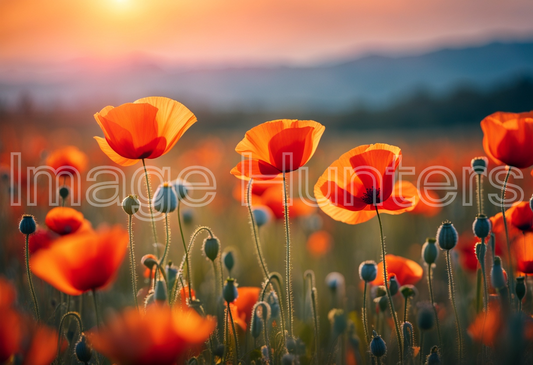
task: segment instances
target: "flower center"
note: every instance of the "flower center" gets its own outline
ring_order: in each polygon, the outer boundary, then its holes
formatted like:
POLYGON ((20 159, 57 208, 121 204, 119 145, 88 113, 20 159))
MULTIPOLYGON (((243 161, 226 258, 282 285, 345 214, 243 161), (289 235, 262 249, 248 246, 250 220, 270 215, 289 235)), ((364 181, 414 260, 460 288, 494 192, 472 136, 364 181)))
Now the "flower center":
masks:
POLYGON ((363 195, 361 199, 364 203, 371 205, 375 205, 381 202, 380 195, 380 189, 370 188, 369 187, 363 195))

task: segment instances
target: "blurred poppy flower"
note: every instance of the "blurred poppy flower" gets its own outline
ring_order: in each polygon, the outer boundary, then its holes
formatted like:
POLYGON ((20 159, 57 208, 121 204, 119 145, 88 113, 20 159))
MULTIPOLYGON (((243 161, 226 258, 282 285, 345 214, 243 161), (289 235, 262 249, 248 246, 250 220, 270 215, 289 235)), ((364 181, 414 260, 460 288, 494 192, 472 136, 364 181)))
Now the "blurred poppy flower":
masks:
POLYGON ((20 342, 22 338, 21 327, 21 317, 17 312, 9 307, 0 307, 0 363, 3 363, 8 360, 11 356, 19 351, 20 346, 20 342))
MULTIPOLYGON (((414 285, 422 278, 424 271, 420 265, 414 261, 398 256, 387 254, 386 257, 388 277, 395 274, 400 286, 407 285, 414 285)), ((374 285, 383 285, 383 262, 381 261, 377 266, 377 275, 375 280, 371 282, 374 285)))
POLYGON ((471 231, 467 231, 461 235, 458 241, 457 249, 459 253, 460 258, 460 262, 463 268, 467 271, 476 272, 478 266, 478 262, 477 257, 475 253, 475 246, 479 241, 479 239, 473 235, 471 231))
MULTIPOLYGON (((180 303, 183 308, 186 308, 187 306, 187 302, 189 298, 188 285, 185 285, 185 286, 181 288, 179 293, 180 297, 180 303)), ((196 300, 195 292, 194 289, 191 288, 191 295, 193 300, 196 300)))
POLYGON ((75 177, 77 172, 81 173, 86 170, 88 163, 88 159, 85 153, 84 153, 74 146, 66 146, 52 152, 46 159, 46 165, 47 165, 55 169, 57 175, 68 176, 71 174, 75 177))
POLYGON ((118 226, 104 229, 95 232, 82 232, 64 236, 56 241, 50 248, 39 250, 31 259, 32 272, 37 276, 64 293, 71 295, 79 295, 87 291, 104 287, 112 282, 119 268, 126 253, 129 241, 127 232, 118 226))
POLYGON ((484 134, 483 145, 486 154, 498 164, 504 164, 522 169, 533 165, 533 144, 530 143, 533 138, 533 112, 517 113, 497 112, 488 116, 482 120, 481 125, 484 134))
POLYGON ((500 305, 498 300, 489 300, 488 313, 482 312, 478 314, 472 324, 468 327, 467 332, 474 341, 478 343, 482 343, 487 346, 492 346, 494 345, 499 333, 501 333, 503 329, 503 324, 500 305))
POLYGON ((9 307, 14 304, 15 300, 16 300, 17 294, 15 289, 11 282, 4 278, 0 276, 0 310, 9 307))
MULTIPOLYGON (((260 202, 260 204, 267 206, 272 212, 277 219, 284 219, 284 202, 283 183, 273 185, 267 189, 265 191, 256 201, 260 202)), ((299 198, 291 198, 289 204, 290 217, 293 218, 310 215, 316 211, 316 207, 305 203, 305 201, 299 198)))
POLYGON ((145 314, 141 314, 137 309, 128 309, 115 317, 106 326, 88 333, 88 338, 96 350, 113 361, 121 364, 136 365, 149 365, 153 364, 164 365, 176 364, 188 351, 194 345, 204 343, 215 328, 216 322, 212 317, 203 318, 192 310, 172 309, 167 306, 149 306, 145 314))
POLYGON ((57 234, 50 230, 48 230, 38 227, 35 233, 29 236, 29 251, 32 256, 36 252, 41 249, 48 248, 53 242, 53 241, 59 237, 57 234))
POLYGON ((321 209, 334 219, 345 223, 356 224, 368 221, 376 215, 375 207, 378 207, 380 212, 390 214, 400 214, 407 211, 412 211, 419 202, 419 194, 417 188, 411 183, 403 181, 394 182, 394 174, 401 160, 401 150, 397 147, 385 144, 374 144, 357 147, 342 155, 339 159, 332 163, 319 179, 314 188, 315 197, 321 209))
POLYGON ((517 267, 520 272, 527 274, 533 274, 533 233, 529 232, 521 236, 517 236, 513 242, 513 250, 515 257, 517 261, 517 267))
POLYGON ((417 214, 422 215, 426 217, 432 217, 440 213, 442 207, 434 202, 440 199, 439 195, 435 191, 431 190, 419 191, 420 196, 420 200, 416 207, 410 212, 413 214, 417 214))
POLYGON ((241 179, 267 180, 277 178, 281 173, 294 171, 306 164, 315 152, 325 127, 319 123, 309 120, 295 120, 284 119, 270 121, 256 126, 247 132, 244 139, 238 144, 235 150, 242 155, 251 159, 240 162, 230 173, 241 179))
MULTIPOLYGON (((57 353, 58 335, 55 330, 46 326, 39 324, 31 324, 26 332, 21 344, 22 358, 22 365, 46 365, 51 364, 56 357, 57 353)), ((62 339, 61 347, 61 351, 65 350, 67 345, 66 341, 62 339)))
POLYGON ((72 208, 68 207, 57 207, 50 210, 47 214, 45 218, 45 223, 49 229, 60 235, 64 235, 74 233, 80 229, 84 223, 84 217, 82 213, 72 208))
POLYGON ((309 253, 313 256, 318 258, 324 255, 330 251, 332 246, 333 240, 332 236, 326 231, 321 230, 313 233, 309 236, 307 242, 306 246, 309 253))
POLYGON ((190 126, 197 121, 195 115, 182 104, 172 99, 161 97, 147 97, 117 107, 107 106, 94 116, 104 133, 105 138, 94 137, 105 154, 116 163, 123 166, 133 165, 141 159, 154 159, 167 153, 176 143, 190 126))
POLYGON ((234 321, 236 323, 245 331, 249 325, 251 320, 252 313, 253 307, 259 299, 259 295, 261 290, 259 287, 237 287, 238 297, 234 302, 230 304, 234 321))
POLYGON ((523 232, 533 232, 533 212, 530 207, 529 201, 521 201, 513 204, 506 212, 506 217, 508 217, 509 223, 518 229, 523 232))
MULTIPOLYGON (((500 212, 495 215, 489 218, 492 224, 491 231, 495 236, 495 249, 501 253, 497 254, 501 256, 506 256, 506 250, 501 249, 501 245, 506 246, 506 240, 505 227, 503 221, 503 216, 501 212, 500 212)), ((517 235, 521 235, 521 232, 513 225, 508 223, 507 226, 510 240, 513 240, 517 235)), ((507 221, 511 220, 510 219, 509 210, 506 210, 506 217, 507 221)))

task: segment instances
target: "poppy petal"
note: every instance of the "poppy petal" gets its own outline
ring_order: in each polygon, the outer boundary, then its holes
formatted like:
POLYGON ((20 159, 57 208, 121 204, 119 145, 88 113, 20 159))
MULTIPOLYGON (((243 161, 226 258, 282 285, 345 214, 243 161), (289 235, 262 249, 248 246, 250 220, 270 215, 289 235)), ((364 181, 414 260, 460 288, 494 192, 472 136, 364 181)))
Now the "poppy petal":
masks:
POLYGON ((123 157, 117 153, 111 148, 106 140, 100 137, 94 137, 94 138, 97 142, 98 143, 101 150, 114 162, 120 165, 125 166, 129 166, 134 164, 138 162, 138 160, 136 159, 130 159, 123 157))
POLYGON ((380 212, 396 215, 404 212, 408 212, 414 210, 420 200, 419 196, 419 192, 417 188, 411 183, 407 181, 399 181, 394 184, 394 189, 391 195, 387 200, 383 202, 380 208, 380 212))
POLYGON ((255 180, 270 180, 275 179, 279 177, 280 171, 274 167, 262 161, 254 160, 249 159, 249 160, 242 161, 233 168, 230 173, 240 179, 245 180, 250 180, 251 178, 255 180))

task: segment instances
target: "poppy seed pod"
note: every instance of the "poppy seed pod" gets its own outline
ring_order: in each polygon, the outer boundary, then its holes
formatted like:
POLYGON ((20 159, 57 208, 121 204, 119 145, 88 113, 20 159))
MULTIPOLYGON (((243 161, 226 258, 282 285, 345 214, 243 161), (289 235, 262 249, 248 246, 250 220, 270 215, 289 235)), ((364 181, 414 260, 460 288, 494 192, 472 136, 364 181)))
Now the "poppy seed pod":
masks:
POLYGON ((235 263, 233 251, 229 250, 223 255, 223 261, 225 266, 230 273, 233 268, 235 263))
POLYGON ((431 265, 435 263, 439 252, 436 246, 436 239, 434 238, 427 238, 422 248, 422 257, 424 261, 426 264, 431 265))
POLYGON ((33 234, 36 230, 36 222, 33 216, 34 215, 24 214, 19 224, 19 228, 20 232, 26 235, 33 234))
POLYGON ((525 284, 525 277, 521 276, 523 277, 518 277, 516 278, 516 282, 515 289, 517 298, 521 301, 524 298, 527 291, 527 287, 525 284))
POLYGON ((226 280, 226 284, 224 285, 223 292, 223 296, 224 300, 228 303, 231 303, 235 301, 238 297, 238 293, 237 286, 234 279, 230 278, 229 278, 227 279, 226 280))
POLYGON ((401 287, 400 288, 399 290, 403 297, 406 298, 414 297, 417 293, 417 288, 412 285, 405 285, 401 287))
POLYGON ((175 191, 173 187, 168 183, 164 183, 158 187, 154 194, 153 199, 153 206, 156 211, 163 213, 170 213, 174 211, 177 207, 178 199, 175 191))
POLYGON ((496 289, 500 289, 505 287, 506 286, 506 282, 502 266, 501 265, 501 261, 500 257, 496 256, 494 259, 494 263, 492 267, 491 274, 491 280, 492 286, 496 289))
POLYGON ((259 228, 269 222, 271 218, 271 214, 266 208, 262 207, 256 207, 258 208, 254 208, 252 212, 255 222, 256 223, 259 228))
POLYGON ((218 238, 214 237, 209 237, 204 240, 203 245, 203 251, 205 255, 209 260, 214 261, 215 261, 218 256, 220 245, 218 238))
POLYGON ((471 160, 471 166, 475 173, 479 175, 484 174, 487 168, 488 162, 487 158, 485 157, 477 157, 471 160))
POLYGON ((346 316, 343 310, 341 309, 333 309, 329 312, 328 316, 328 320, 329 319, 335 334, 338 335, 342 334, 346 330, 348 325, 346 316))
POLYGON ((375 357, 379 358, 385 355, 387 350, 386 344, 380 335, 379 336, 375 330, 373 332, 373 338, 371 342, 370 347, 371 352, 375 357))
POLYGON ((400 286, 396 277, 396 275, 392 274, 389 278, 389 290, 391 295, 393 296, 397 294, 400 286))
POLYGON ((75 353, 76 357, 79 361, 83 363, 87 363, 91 360, 92 354, 92 350, 91 346, 87 343, 86 336, 82 333, 80 337, 80 339, 75 345, 75 353))
POLYGON ((167 290, 165 282, 161 280, 156 281, 154 297, 157 302, 166 302, 167 298, 167 290))
POLYGON ((180 200, 186 199, 189 193, 192 189, 191 188, 191 184, 184 180, 177 178, 172 184, 177 195, 177 199, 180 200))
POLYGON ((458 234, 455 228, 451 222, 447 221, 439 226, 436 237, 438 244, 442 250, 450 250, 454 248, 457 244, 458 240, 458 234))
POLYGON ((430 354, 427 356, 425 365, 440 365, 441 363, 439 351, 437 346, 433 346, 430 351, 430 354))
POLYGON ((368 260, 361 263, 359 267, 359 275, 360 279, 368 283, 375 280, 377 275, 377 266, 376 262, 372 260, 368 260))
POLYGON ((432 329, 435 323, 435 317, 433 309, 429 303, 420 303, 417 318, 417 325, 422 331, 426 331, 432 329))
POLYGON ((66 186, 61 186, 59 190, 59 194, 62 199, 67 199, 69 195, 70 191, 68 187, 66 186))
POLYGON ((492 224, 491 223, 490 219, 489 219, 484 215, 477 215, 472 227, 474 235, 479 238, 482 239, 486 238, 490 233, 492 224))
POLYGON ((140 203, 136 195, 128 195, 122 202, 122 207, 125 213, 129 215, 133 215, 137 213, 140 207, 140 203))

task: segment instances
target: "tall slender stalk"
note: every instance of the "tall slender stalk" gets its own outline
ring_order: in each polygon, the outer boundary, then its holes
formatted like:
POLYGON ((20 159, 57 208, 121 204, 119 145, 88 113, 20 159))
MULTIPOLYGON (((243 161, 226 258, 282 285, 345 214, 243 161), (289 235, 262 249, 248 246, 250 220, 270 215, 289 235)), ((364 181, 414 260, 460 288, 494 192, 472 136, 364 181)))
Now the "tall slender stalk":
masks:
POLYGON ((435 306, 433 291, 432 280, 432 274, 433 264, 429 264, 428 267, 427 277, 430 297, 431 305, 434 311, 438 336, 439 342, 439 347, 440 347, 442 343, 442 339, 441 335, 440 326, 437 310, 435 306))
POLYGON ((128 215, 128 224, 129 238, 130 260, 130 270, 132 285, 132 289, 135 307, 138 308, 137 291, 137 279, 135 267, 134 242, 133 238, 132 215, 128 215))
POLYGON ((514 292, 515 294, 514 285, 514 272, 511 253, 511 248, 509 235, 506 217, 505 212, 506 211, 505 204, 505 197, 506 189, 508 181, 511 171, 511 167, 507 166, 508 170, 502 187, 501 196, 501 207, 502 217, 505 229, 507 247, 508 251, 507 259, 508 265, 508 271, 510 278, 509 277, 510 294, 509 298, 512 306, 514 301, 514 292))
POLYGON ((420 365, 423 365, 424 363, 423 348, 424 350, 424 331, 421 331, 420 334, 420 365))
POLYGON ((249 215, 252 229, 252 233, 253 235, 256 248, 256 252, 258 257, 259 262, 262 268, 265 280, 268 278, 269 274, 265 261, 263 257, 260 243, 260 239, 258 234, 254 216, 253 214, 251 200, 251 194, 253 179, 250 179, 248 183, 246 197, 246 204, 248 208, 249 215))
POLYGON ((289 212, 288 207, 288 196, 286 182, 286 175, 283 171, 283 184, 284 206, 285 227, 286 243, 286 293, 287 309, 288 311, 287 316, 288 322, 287 324, 289 337, 293 337, 293 307, 292 288, 291 267, 290 244, 289 212))
POLYGON ((58 334, 57 351, 56 359, 58 359, 60 355, 60 351, 62 335, 62 328, 64 323, 67 318, 67 317, 72 316, 76 319, 78 324, 80 333, 83 333, 83 329, 82 320, 80 314, 76 312, 66 312, 61 319, 58 330, 58 334))
POLYGON ((26 270, 30 292, 33 302, 35 312, 37 321, 40 321, 40 314, 37 300, 34 288, 31 271, 29 261, 29 234, 27 234, 25 238, 25 252, 26 270))
POLYGON ((317 310, 317 291, 315 285, 315 276, 313 270, 307 270, 304 275, 308 279, 309 283, 309 287, 312 306, 312 312, 314 324, 315 349, 315 356, 317 363, 319 360, 319 324, 317 310))
POLYGON ((178 203, 177 211, 179 227, 183 245, 185 253, 185 257, 187 269, 187 276, 188 288, 189 300, 192 300, 192 292, 190 264, 189 254, 189 250, 187 247, 184 236, 183 231, 181 217, 180 209, 181 207, 181 200, 179 200, 178 203))
POLYGON ((376 205, 375 208, 377 215, 380 229, 381 249, 382 253, 383 269, 383 273, 384 283, 386 290, 389 302, 389 307, 394 321, 396 332, 399 351, 400 359, 400 364, 403 364, 403 352, 402 339, 399 325, 392 297, 388 283, 386 261, 386 253, 385 240, 384 240, 382 224, 378 207, 376 205))
POLYGON ((227 306, 227 311, 228 311, 231 324, 234 338, 235 346, 235 355, 234 353, 235 359, 235 364, 238 364, 239 352, 239 346, 238 339, 236 331, 235 324, 233 320, 233 318, 230 307, 230 303, 228 301, 227 306))
POLYGON ((164 265, 164 262, 169 249, 170 243, 170 230, 168 218, 168 213, 165 213, 165 248, 161 257, 159 261, 159 265, 164 265))
POLYGON ((145 161, 143 158, 142 161, 145 175, 146 189, 147 189, 148 199, 149 208, 151 219, 151 224, 154 241, 155 253, 156 257, 159 257, 157 232, 156 229, 154 217, 153 212, 152 203, 151 188, 150 181, 146 166, 145 161))
MULTIPOLYGON (((285 327, 284 323, 285 321, 285 317, 282 303, 284 298, 283 297, 283 288, 282 283, 281 274, 275 272, 271 272, 266 282, 264 283, 262 291, 260 295, 261 301, 264 301, 267 289, 274 280, 278 286, 277 290, 272 289, 279 293, 278 299, 280 300, 280 327, 282 335, 286 334, 285 333, 285 327)), ((271 288, 274 288, 273 284, 271 288)))
POLYGON ((370 344, 370 336, 368 332, 367 313, 366 305, 367 299, 367 282, 365 279, 364 284, 363 301, 362 312, 362 316, 366 345, 367 349, 370 344))
POLYGON ((452 267, 450 255, 450 250, 446 250, 446 259, 448 275, 450 297, 454 311, 454 313, 456 320, 456 327, 458 338, 458 363, 462 363, 462 334, 459 317, 456 304, 455 297, 455 293, 452 267))

